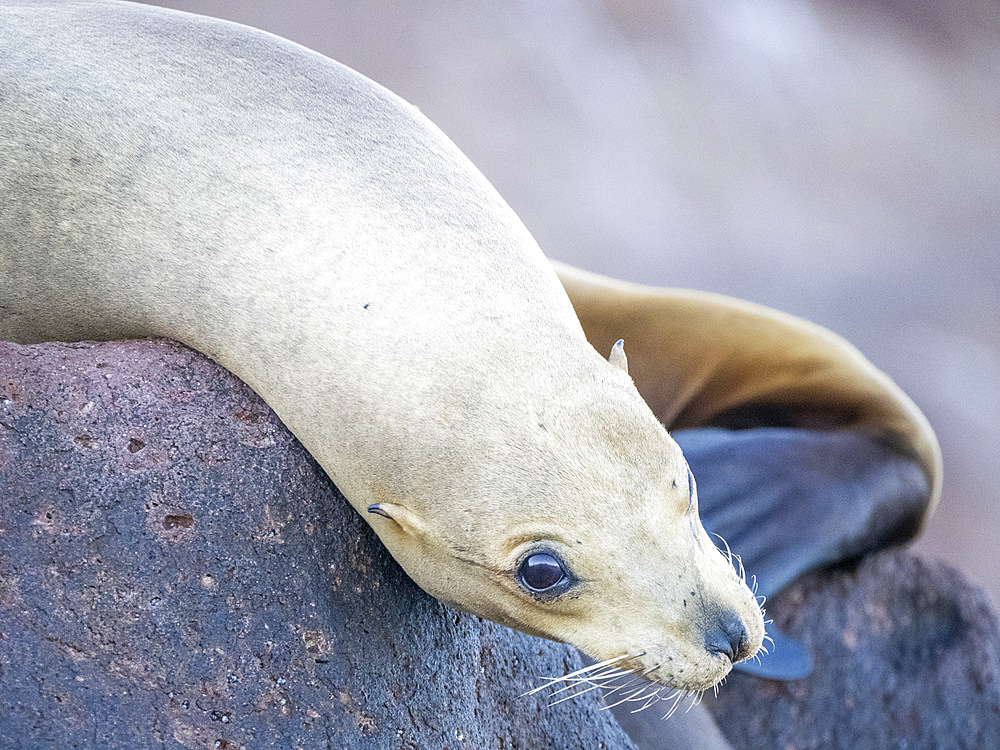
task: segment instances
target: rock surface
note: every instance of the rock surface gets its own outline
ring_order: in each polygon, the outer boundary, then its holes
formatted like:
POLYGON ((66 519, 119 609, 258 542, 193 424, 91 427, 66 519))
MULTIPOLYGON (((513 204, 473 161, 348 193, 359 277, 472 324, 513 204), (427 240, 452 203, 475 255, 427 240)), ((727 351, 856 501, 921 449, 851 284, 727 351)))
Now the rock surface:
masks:
POLYGON ((0 343, 0 746, 7 748, 451 748, 631 748, 627 738, 591 695, 550 708, 536 696, 521 698, 541 674, 561 674, 581 665, 572 649, 500 627, 442 606, 414 586, 299 444, 251 390, 205 358, 171 341, 21 346, 0 343))
POLYGON ((733 674, 710 710, 735 748, 792 748, 796 750, 842 748, 929 750, 1000 748, 1000 622, 985 593, 965 581, 960 574, 940 563, 920 559, 902 551, 888 551, 869 558, 855 569, 818 573, 804 577, 779 596, 771 609, 787 635, 800 639, 812 652, 816 670, 805 680, 782 683, 733 674))
MULTIPOLYGON (((414 586, 295 439, 247 387, 200 355, 169 341, 22 346, 0 343, 0 748, 501 748, 632 748, 627 738, 591 694, 550 708, 537 696, 521 698, 541 674, 561 674, 582 665, 573 649, 523 635, 444 607, 414 586)), ((895 550, 872 557, 854 569, 803 577, 770 606, 785 632, 808 645, 817 667, 808 680, 782 684, 734 674, 709 708, 735 748, 1000 748, 1000 624, 986 597, 949 568, 895 550)), ((669 748, 712 739, 694 724, 659 720, 653 711, 637 715, 643 748, 669 748)))

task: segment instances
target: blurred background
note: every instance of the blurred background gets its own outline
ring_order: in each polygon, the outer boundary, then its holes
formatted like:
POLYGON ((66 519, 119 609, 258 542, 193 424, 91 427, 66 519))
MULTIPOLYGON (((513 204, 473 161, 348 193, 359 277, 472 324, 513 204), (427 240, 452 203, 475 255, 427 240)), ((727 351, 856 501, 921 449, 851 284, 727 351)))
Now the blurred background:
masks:
POLYGON ((239 21, 285 36, 353 67, 414 103, 447 133, 496 186, 550 256, 596 271, 643 283, 710 290, 753 300, 817 321, 851 340, 902 386, 926 412, 942 443, 946 468, 943 500, 917 548, 955 564, 1000 602, 1000 49, 1000 9, 982 0, 533 0, 504 2, 274 0, 267 2, 167 0, 159 4, 239 21))

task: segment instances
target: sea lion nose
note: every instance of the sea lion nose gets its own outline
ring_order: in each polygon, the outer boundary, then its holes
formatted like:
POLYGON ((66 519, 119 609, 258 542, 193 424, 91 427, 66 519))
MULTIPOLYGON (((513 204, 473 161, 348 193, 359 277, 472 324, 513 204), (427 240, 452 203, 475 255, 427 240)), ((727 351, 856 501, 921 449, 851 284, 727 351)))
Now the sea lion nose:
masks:
POLYGON ((749 641, 745 627, 740 618, 734 613, 725 613, 719 620, 716 626, 708 631, 706 635, 706 648, 709 652, 726 655, 733 664, 746 657, 749 648, 749 641))

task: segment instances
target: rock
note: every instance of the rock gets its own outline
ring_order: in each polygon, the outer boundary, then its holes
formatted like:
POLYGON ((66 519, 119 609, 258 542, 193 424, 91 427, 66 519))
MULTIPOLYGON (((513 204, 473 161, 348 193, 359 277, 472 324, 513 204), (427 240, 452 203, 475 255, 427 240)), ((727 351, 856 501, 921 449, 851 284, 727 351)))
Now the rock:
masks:
POLYGON ((846 748, 928 750, 951 748, 1000 748, 1000 622, 986 595, 944 564, 920 559, 897 549, 871 556, 855 569, 821 572, 805 576, 778 597, 773 608, 785 633, 804 642, 814 655, 815 671, 809 678, 784 684, 733 673, 710 708, 725 735, 735 748, 846 748))
POLYGON ((539 675, 564 673, 581 665, 574 650, 527 636, 442 606, 413 585, 301 446, 250 389, 204 357, 171 341, 133 341, 92 344, 0 345, 0 746, 22 748, 464 748, 632 748, 629 740, 591 695, 550 708, 537 696, 520 698, 539 675))

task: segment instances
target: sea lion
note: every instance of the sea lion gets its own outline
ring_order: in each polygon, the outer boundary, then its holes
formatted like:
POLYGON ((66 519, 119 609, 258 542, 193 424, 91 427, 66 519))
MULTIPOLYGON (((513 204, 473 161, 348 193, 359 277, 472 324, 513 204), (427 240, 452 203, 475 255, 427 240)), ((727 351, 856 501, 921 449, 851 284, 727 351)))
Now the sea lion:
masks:
POLYGON ((179 339, 215 358, 255 387, 309 449, 417 583, 439 598, 521 630, 574 643, 595 658, 689 691, 707 688, 756 651, 764 638, 760 609, 726 559, 717 554, 698 517, 699 502, 726 537, 749 533, 745 555, 772 587, 805 567, 838 559, 915 529, 936 498, 940 465, 932 432, 898 389, 839 339, 786 316, 708 295, 632 287, 560 266, 573 309, 527 230, 462 154, 413 108, 353 71, 284 40, 244 27, 160 9, 108 2, 8 3, 3 4, 0 123, 0 337, 21 341, 157 335, 179 339), (814 522, 836 514, 863 528, 844 535, 822 523, 789 546, 782 515, 796 498, 814 522), (832 455, 868 472, 818 471, 794 491, 778 491, 781 463, 812 467, 832 455), (683 438, 699 476, 698 491, 682 454, 638 394, 683 438), (892 525, 870 534, 873 509, 897 505, 907 499, 892 525), (866 502, 845 509, 829 502, 844 490, 866 502), (627 338, 631 367, 614 339, 627 338), (723 460, 741 462, 738 471, 719 471, 723 460), (588 346, 583 334, 610 356, 610 363, 588 346))
POLYGON ((761 647, 765 627, 757 601, 701 525, 695 481, 679 448, 642 399, 627 372, 592 349, 557 278, 524 226, 458 149, 412 107, 364 77, 307 49, 247 27, 147 6, 110 2, 14 2, 2 4, 0 48, 0 337, 20 342, 154 336, 175 338, 211 356, 255 388, 315 457, 411 577, 432 596, 523 631, 572 643, 591 656, 685 691, 704 690, 761 647))

